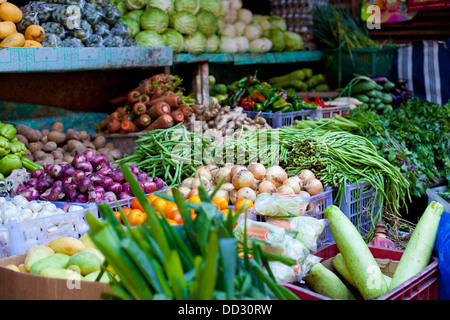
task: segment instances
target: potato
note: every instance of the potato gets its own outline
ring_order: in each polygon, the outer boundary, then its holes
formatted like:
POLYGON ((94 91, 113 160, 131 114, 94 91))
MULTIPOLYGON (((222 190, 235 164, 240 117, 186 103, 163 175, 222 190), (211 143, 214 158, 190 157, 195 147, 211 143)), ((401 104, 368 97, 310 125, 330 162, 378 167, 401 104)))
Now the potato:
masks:
POLYGON ((94 139, 93 143, 95 147, 97 150, 104 147, 106 144, 106 139, 103 135, 99 135, 94 139))
POLYGON ((72 129, 68 129, 66 132, 66 139, 67 141, 74 140, 82 142, 81 141, 81 136, 80 132, 72 129))
POLYGON ((89 140, 90 140, 90 137, 88 133, 86 132, 88 131, 83 130, 81 132, 80 130, 81 139, 82 141, 89 140))
POLYGON ((32 154, 28 149, 26 153, 24 156, 25 157, 32 161, 34 161, 34 158, 32 154))
POLYGON ((71 155, 75 157, 76 156, 83 153, 87 148, 82 144, 81 145, 72 150, 71 155))
POLYGON ((105 148, 107 148, 111 150, 115 149, 115 147, 113 143, 111 142, 109 142, 105 144, 105 148))
POLYGON ((62 160, 63 160, 63 162, 71 163, 73 161, 74 157, 69 154, 66 155, 65 154, 62 160))
POLYGON ((106 154, 110 156, 115 160, 123 158, 122 157, 122 153, 117 149, 115 149, 110 151, 106 154))
POLYGON ((59 151, 55 150, 51 152, 51 154, 55 160, 60 159, 64 158, 63 157, 63 153, 62 153, 59 151))
POLYGON ((51 152, 55 150, 56 150, 57 146, 57 144, 53 141, 48 141, 47 144, 46 142, 42 148, 43 151, 47 152, 51 152))
POLYGON ((93 143, 87 140, 83 141, 83 144, 86 148, 96 150, 96 149, 93 143))
POLYGON ((110 149, 105 147, 103 148, 97 149, 97 152, 100 154, 106 155, 109 152, 115 149, 110 149))
POLYGON ((70 152, 71 152, 76 148, 80 146, 83 146, 83 144, 82 142, 78 140, 71 139, 67 142, 66 147, 67 145, 66 150, 70 152))
POLYGON ((15 126, 16 128, 17 134, 23 135, 28 141, 29 142, 36 142, 41 140, 42 138, 42 133, 38 130, 32 128, 26 125, 22 124, 19 124, 15 126))
POLYGON ((56 131, 62 133, 64 132, 64 127, 63 123, 58 121, 58 122, 53 123, 52 128, 51 126, 51 131, 56 131))
POLYGON ((47 136, 48 135, 50 131, 47 129, 45 129, 41 131, 42 135, 43 136, 47 136))
POLYGON ((27 148, 28 148, 29 143, 26 137, 20 134, 16 134, 16 138, 21 142, 24 143, 27 148))
POLYGON ((48 135, 48 140, 51 141, 55 142, 58 146, 66 141, 66 134, 62 132, 51 130, 48 135))
POLYGON ((33 153, 33 156, 36 161, 37 160, 42 160, 48 156, 49 155, 45 152, 41 150, 38 150, 33 153))

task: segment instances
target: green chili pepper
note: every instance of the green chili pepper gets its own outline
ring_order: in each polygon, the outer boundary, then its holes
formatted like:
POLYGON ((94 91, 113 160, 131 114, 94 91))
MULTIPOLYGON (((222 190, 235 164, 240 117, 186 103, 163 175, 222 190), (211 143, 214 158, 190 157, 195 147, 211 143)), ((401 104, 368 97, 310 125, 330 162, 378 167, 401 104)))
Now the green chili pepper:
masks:
POLYGON ((263 111, 264 109, 263 104, 261 103, 255 103, 253 107, 253 110, 259 112, 259 111, 263 111))
POLYGON ((0 135, 8 139, 9 140, 11 140, 15 138, 17 132, 15 127, 11 124, 3 124, 0 128, 0 135))
POLYGON ((4 175, 5 177, 10 175, 13 170, 22 168, 22 162, 20 156, 15 154, 9 154, 0 159, 0 173, 4 175))
POLYGON ((15 142, 11 142, 10 145, 11 146, 10 150, 12 154, 17 154, 22 156, 26 154, 27 150, 27 148, 24 143, 23 143, 19 141, 13 141, 15 142))
POLYGON ((288 105, 284 107, 284 108, 280 110, 281 112, 282 113, 291 112, 295 111, 294 110, 291 104, 288 105))
POLYGON ((0 136, 0 157, 2 157, 10 153, 10 150, 11 146, 9 140, 2 136, 0 136))
POLYGON ((272 104, 272 105, 274 109, 280 110, 286 107, 292 107, 292 104, 289 103, 285 100, 278 96, 280 98, 272 104))

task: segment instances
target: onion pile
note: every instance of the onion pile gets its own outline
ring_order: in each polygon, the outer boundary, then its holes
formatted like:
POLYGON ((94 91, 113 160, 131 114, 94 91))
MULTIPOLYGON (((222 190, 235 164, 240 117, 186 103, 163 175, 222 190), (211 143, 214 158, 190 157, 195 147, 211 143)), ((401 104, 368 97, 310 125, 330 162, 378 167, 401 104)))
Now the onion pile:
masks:
MULTIPOLYGON (((87 149, 83 153, 75 156, 71 163, 64 162, 57 164, 48 164, 42 169, 37 169, 31 172, 31 178, 22 185, 18 187, 17 194, 22 195, 29 201, 35 200, 58 201, 62 201, 80 203, 92 203, 111 202, 128 198, 133 197, 130 187, 121 170, 111 165, 107 158, 103 155, 95 155, 93 150, 87 149)), ((130 169, 145 193, 149 193, 160 190, 164 187, 164 183, 162 179, 155 177, 150 177, 147 173, 140 171, 137 166, 131 165, 130 169)))
POLYGON ((230 164, 229 163, 219 168, 214 165, 202 166, 198 167, 193 177, 187 178, 183 181, 178 189, 186 199, 198 194, 198 186, 203 185, 206 191, 213 191, 216 185, 223 179, 225 180, 214 197, 221 197, 226 199, 230 204, 234 205, 238 201, 242 199, 248 199, 254 202, 258 194, 265 193, 274 193, 290 195, 301 194, 308 197, 323 192, 323 187, 321 183, 310 170, 303 170, 297 175, 289 177, 284 169, 279 166, 273 166, 267 169, 262 163, 252 163, 247 166, 230 164))

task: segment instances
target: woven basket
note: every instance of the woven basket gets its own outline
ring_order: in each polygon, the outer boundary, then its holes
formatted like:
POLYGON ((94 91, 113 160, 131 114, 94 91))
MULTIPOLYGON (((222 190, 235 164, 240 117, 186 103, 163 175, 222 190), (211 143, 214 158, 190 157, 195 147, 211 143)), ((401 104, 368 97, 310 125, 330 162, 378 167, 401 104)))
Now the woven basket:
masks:
POLYGON ((314 43, 312 26, 313 25, 312 8, 316 5, 326 5, 330 3, 326 0, 270 0, 270 15, 276 15, 286 19, 287 30, 290 31, 295 32, 301 35, 306 49, 313 50, 317 48, 316 44, 314 43))

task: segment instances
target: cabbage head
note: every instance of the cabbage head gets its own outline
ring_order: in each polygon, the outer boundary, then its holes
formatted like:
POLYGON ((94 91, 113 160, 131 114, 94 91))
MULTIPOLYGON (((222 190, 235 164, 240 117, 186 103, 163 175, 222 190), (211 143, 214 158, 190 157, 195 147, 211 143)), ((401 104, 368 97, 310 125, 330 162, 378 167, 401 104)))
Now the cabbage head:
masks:
POLYGON ((165 11, 169 14, 171 14, 174 10, 174 4, 173 0, 147 0, 147 8, 151 7, 155 7, 165 11))
POLYGON ((215 34, 214 34, 206 38, 206 50, 204 50, 208 53, 215 53, 220 51, 220 47, 221 41, 219 36, 215 34))
POLYGON ((119 20, 120 21, 126 24, 128 28, 131 32, 132 37, 134 37, 139 31, 140 33, 140 27, 139 20, 134 20, 134 19, 130 17, 125 15, 120 17, 119 20))
POLYGON ((165 44, 164 37, 157 32, 152 30, 146 30, 138 32, 134 38, 135 42, 140 46, 145 47, 160 47, 165 46, 165 44))
POLYGON ((165 45, 173 48, 173 52, 178 53, 183 51, 184 47, 184 38, 182 34, 171 28, 168 28, 163 34, 164 39, 165 41, 165 45))
POLYGON ((279 16, 269 16, 267 19, 271 25, 271 28, 278 28, 283 31, 287 31, 287 27, 285 19, 279 16))
POLYGON ((208 11, 212 13, 217 17, 221 16, 222 12, 222 1, 220 0, 200 0, 200 8, 208 11))
POLYGON ((129 11, 125 16, 137 21, 138 23, 140 22, 140 18, 144 11, 145 10, 140 9, 136 9, 138 10, 129 11))
POLYGON ((146 5, 147 1, 148 0, 125 0, 126 5, 129 10, 134 10, 143 8, 146 5))
POLYGON ((285 47, 284 32, 278 28, 271 28, 270 30, 269 28, 269 33, 268 38, 271 40, 272 44, 272 51, 275 52, 279 52, 283 51, 285 47))
POLYGON ((170 26, 174 29, 182 34, 188 35, 192 35, 197 29, 198 23, 197 19, 195 15, 187 11, 178 11, 180 12, 176 12, 170 16, 170 26))
POLYGON ((161 34, 165 32, 168 27, 169 23, 169 16, 164 10, 154 7, 150 7, 144 11, 140 18, 140 25, 143 30, 152 30, 157 32, 161 34))
POLYGON ((206 49, 206 38, 201 32, 197 31, 190 35, 186 35, 185 38, 185 48, 184 48, 187 53, 193 54, 197 54, 204 53, 206 49))
POLYGON ((197 17, 198 24, 197 29, 199 31, 206 36, 210 35, 215 34, 218 29, 218 25, 217 18, 210 12, 205 10, 201 10, 197 17))
POLYGON ((284 34, 285 47, 285 51, 300 51, 304 49, 303 41, 301 35, 300 35, 296 33, 287 31, 284 34))
POLYGON ((199 0, 175 0, 175 11, 186 11, 190 13, 196 14, 199 10, 200 6, 200 4, 199 0))

